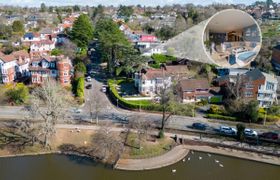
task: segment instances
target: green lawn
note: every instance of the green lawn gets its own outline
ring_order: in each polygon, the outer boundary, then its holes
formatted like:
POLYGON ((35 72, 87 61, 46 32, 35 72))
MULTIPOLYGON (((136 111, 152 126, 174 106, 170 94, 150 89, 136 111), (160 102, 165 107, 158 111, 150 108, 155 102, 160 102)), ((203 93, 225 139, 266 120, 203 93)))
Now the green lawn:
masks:
POLYGON ((156 156, 158 156, 170 150, 170 148, 174 142, 172 139, 168 138, 156 139, 156 141, 154 142, 146 141, 144 137, 142 141, 141 142, 141 148, 137 148, 139 147, 137 136, 135 133, 130 133, 127 142, 130 147, 130 152, 129 154, 130 158, 146 158, 156 156))

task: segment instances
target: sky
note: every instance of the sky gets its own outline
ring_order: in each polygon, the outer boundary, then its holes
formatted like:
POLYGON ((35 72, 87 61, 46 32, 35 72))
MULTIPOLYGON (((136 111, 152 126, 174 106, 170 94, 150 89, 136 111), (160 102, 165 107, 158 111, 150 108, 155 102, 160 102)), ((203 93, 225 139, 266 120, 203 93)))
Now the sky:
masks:
MULTIPOLYGON (((162 6, 168 4, 170 5, 180 3, 178 4, 183 4, 192 3, 196 5, 198 4, 202 5, 206 5, 214 3, 235 4, 243 3, 248 5, 253 3, 257 0, 0 0, 0 4, 3 5, 27 6, 40 6, 40 4, 44 2, 47 6, 53 6, 74 5, 82 5, 97 6, 98 4, 107 5, 112 5, 117 6, 121 4, 124 5, 135 5, 139 4, 149 6, 155 6, 160 5, 162 6)), ((280 2, 280 0, 274 0, 274 2, 280 2)))

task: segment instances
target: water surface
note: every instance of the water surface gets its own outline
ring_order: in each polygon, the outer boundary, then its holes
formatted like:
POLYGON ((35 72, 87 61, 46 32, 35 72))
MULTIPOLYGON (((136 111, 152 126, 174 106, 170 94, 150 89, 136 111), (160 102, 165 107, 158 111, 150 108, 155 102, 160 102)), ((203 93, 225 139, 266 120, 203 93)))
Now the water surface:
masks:
POLYGON ((185 162, 181 161, 171 166, 156 170, 142 171, 127 171, 113 170, 100 164, 98 164, 86 158, 81 158, 76 156, 54 155, 46 155, 10 158, 0 158, 0 180, 151 180, 201 180, 205 179, 210 180, 272 180, 280 180, 280 166, 275 166, 267 164, 250 161, 229 157, 211 154, 211 156, 205 153, 195 152, 194 154, 190 154, 185 158, 185 162), (171 173, 173 169, 177 169, 175 173, 171 173))

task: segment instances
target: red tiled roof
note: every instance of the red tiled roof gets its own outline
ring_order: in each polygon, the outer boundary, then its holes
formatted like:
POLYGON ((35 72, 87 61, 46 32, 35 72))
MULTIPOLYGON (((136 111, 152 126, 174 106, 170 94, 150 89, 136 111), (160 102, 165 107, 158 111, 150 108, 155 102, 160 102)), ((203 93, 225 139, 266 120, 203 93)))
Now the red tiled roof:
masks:
POLYGON ((208 89, 210 88, 209 83, 210 82, 206 79, 184 79, 186 80, 181 80, 179 83, 179 85, 182 89, 182 91, 187 91, 189 90, 194 91, 196 89, 208 89))
POLYGON ((169 76, 181 74, 185 74, 189 71, 188 70, 187 66, 182 65, 179 65, 175 66, 166 66, 166 69, 148 69, 146 73, 144 74, 143 75, 145 79, 149 79, 162 78, 164 76, 169 76))
POLYGON ((28 52, 24 50, 19 50, 21 51, 16 51, 11 54, 17 58, 20 56, 23 57, 29 57, 29 56, 28 52))
POLYGON ((6 62, 10 62, 16 60, 16 58, 12 55, 1 55, 0 58, 1 59, 5 62, 8 63, 6 62))

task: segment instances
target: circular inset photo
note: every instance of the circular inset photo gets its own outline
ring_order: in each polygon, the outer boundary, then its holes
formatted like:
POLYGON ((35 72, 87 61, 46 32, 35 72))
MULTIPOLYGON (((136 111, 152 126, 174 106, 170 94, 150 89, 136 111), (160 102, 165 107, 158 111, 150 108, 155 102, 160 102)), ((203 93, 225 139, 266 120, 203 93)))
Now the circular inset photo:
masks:
POLYGON ((249 66, 251 62, 255 59, 259 52, 261 47, 261 41, 262 41, 260 28, 257 22, 247 13, 243 11, 234 9, 227 9, 229 10, 224 10, 217 13, 210 18, 207 23, 204 30, 203 37, 204 48, 208 57, 212 59, 217 65, 224 67, 230 67, 235 68, 249 66))

